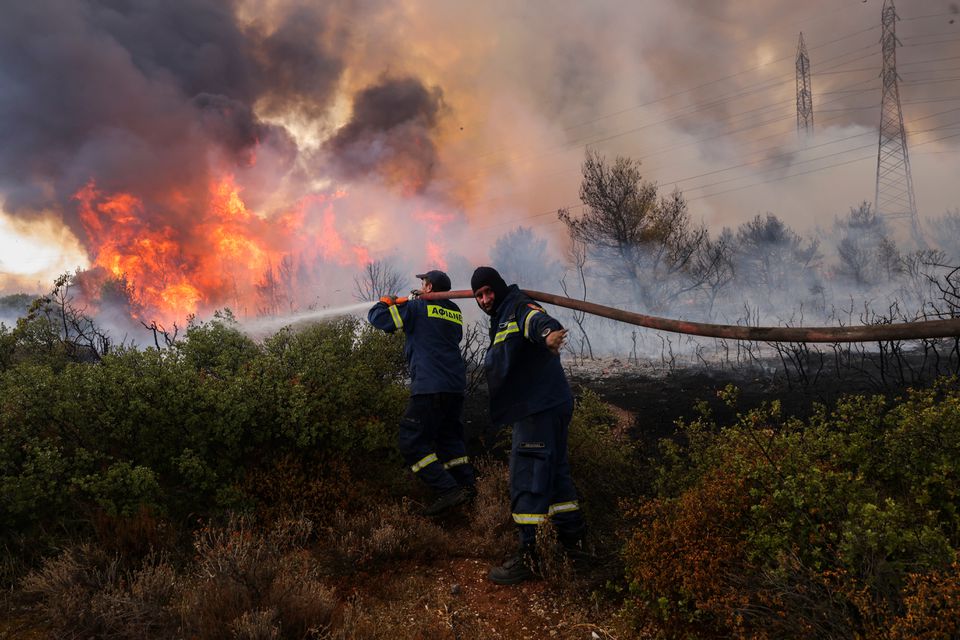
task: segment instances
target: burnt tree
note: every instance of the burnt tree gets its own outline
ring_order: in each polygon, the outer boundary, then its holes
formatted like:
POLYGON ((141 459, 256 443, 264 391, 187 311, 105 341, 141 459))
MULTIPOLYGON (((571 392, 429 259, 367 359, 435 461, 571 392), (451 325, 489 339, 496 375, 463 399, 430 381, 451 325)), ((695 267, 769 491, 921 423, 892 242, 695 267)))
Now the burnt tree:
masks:
POLYGON ((611 163, 594 151, 588 151, 584 162, 580 196, 585 208, 583 215, 575 219, 567 209, 558 211, 559 219, 565 224, 572 239, 585 244, 592 260, 613 286, 627 288, 641 305, 652 310, 662 309, 679 301, 691 302, 713 288, 720 287, 729 279, 717 276, 725 269, 723 246, 711 242, 707 228, 692 222, 683 195, 677 191, 666 197, 659 196, 656 184, 642 179, 637 161, 619 156, 611 163))

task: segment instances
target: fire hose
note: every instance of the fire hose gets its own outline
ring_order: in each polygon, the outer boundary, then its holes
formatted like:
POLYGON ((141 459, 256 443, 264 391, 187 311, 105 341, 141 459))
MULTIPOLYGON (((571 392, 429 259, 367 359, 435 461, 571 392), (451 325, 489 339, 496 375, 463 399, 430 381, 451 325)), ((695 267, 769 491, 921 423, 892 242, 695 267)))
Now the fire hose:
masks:
MULTIPOLYGON (((535 300, 639 326, 670 332, 726 339, 766 342, 817 342, 822 343, 867 342, 953 337, 960 337, 960 318, 922 321, 851 326, 799 327, 767 327, 703 323, 652 316, 623 310, 590 302, 532 290, 524 290, 524 293, 535 300)), ((468 289, 420 294, 420 299, 431 300, 473 298, 473 292, 468 289)))

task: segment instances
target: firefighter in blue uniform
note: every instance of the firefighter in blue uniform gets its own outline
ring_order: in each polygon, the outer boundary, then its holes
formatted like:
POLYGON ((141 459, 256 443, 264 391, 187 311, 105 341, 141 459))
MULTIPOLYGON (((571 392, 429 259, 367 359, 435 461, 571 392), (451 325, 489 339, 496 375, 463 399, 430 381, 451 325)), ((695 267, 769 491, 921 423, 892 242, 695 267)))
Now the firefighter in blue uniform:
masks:
POLYGON ((510 493, 512 517, 519 530, 520 546, 517 554, 489 573, 490 580, 499 584, 514 584, 535 577, 537 568, 536 527, 549 518, 556 528, 559 541, 572 558, 584 553, 583 544, 586 529, 571 476, 567 452, 568 429, 573 409, 573 397, 559 358, 559 352, 568 331, 514 284, 508 287, 498 272, 490 267, 478 267, 472 276, 471 286, 478 304, 490 317, 490 343, 484 363, 490 396, 491 418, 495 426, 512 424, 512 443, 510 459, 510 493))
MULTIPOLYGON (((414 297, 409 300, 386 295, 369 310, 368 319, 373 326, 391 333, 399 329, 405 333, 404 351, 411 377, 411 394, 399 430, 399 449, 413 472, 436 492, 436 500, 422 511, 425 516, 438 516, 476 496, 474 471, 467 455, 463 435, 462 411, 466 381, 465 366, 459 346, 463 332, 461 311, 456 304, 448 300, 425 301, 414 297)), ((452 283, 446 273, 437 269, 415 276, 421 279, 421 293, 449 291, 452 283)))

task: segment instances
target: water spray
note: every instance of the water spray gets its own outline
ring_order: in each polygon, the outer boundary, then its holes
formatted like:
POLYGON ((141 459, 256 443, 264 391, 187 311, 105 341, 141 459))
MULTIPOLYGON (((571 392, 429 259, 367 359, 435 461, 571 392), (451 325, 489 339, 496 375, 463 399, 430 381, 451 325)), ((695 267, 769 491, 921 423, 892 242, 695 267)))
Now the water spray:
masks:
POLYGON ((300 312, 287 316, 259 318, 240 322, 241 329, 247 334, 258 335, 273 333, 286 326, 322 321, 337 317, 355 314, 368 309, 375 302, 362 302, 351 305, 347 305, 334 308, 327 308, 300 312))
MULTIPOLYGON (((548 293, 525 289, 524 293, 535 300, 639 326, 676 333, 726 339, 766 342, 812 342, 827 343, 868 342, 953 337, 960 337, 960 318, 874 325, 811 327, 767 327, 715 324, 671 319, 642 314, 548 293)), ((469 290, 423 293, 420 298, 426 300, 473 298, 474 294, 469 290)))

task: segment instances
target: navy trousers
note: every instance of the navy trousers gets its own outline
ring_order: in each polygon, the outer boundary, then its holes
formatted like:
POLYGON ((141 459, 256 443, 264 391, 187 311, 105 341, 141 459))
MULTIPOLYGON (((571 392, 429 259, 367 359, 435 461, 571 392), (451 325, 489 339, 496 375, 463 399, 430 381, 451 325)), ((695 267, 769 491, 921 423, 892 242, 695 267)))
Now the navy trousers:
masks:
POLYGON ((399 449, 405 460, 415 474, 439 494, 461 486, 472 487, 475 482, 474 470, 467 456, 463 433, 462 413, 463 407, 463 394, 453 393, 438 393, 434 394, 420 394, 411 396, 400 424, 399 435, 399 449))
POLYGON ((534 414, 514 423, 512 433, 512 444, 510 462, 510 487, 512 516, 519 529, 521 546, 533 546, 536 536, 536 526, 549 518, 554 525, 561 540, 575 540, 583 534, 585 527, 576 492, 571 476, 567 451, 568 431, 574 404, 569 402, 542 412, 534 414))

